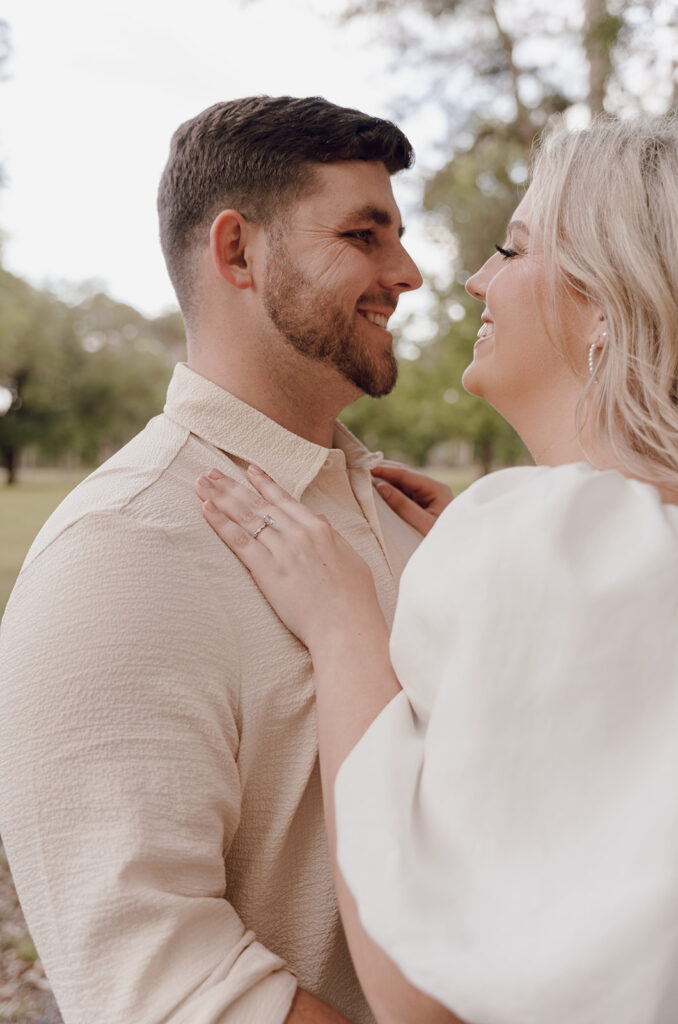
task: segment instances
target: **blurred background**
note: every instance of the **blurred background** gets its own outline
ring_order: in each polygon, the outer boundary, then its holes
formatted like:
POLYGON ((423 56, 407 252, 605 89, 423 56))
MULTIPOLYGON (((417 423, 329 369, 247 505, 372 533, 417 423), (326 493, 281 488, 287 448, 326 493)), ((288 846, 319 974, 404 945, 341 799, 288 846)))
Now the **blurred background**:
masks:
MULTIPOLYGON (((428 466, 460 489, 481 472, 529 459, 518 438, 490 407, 464 393, 459 382, 476 338, 481 307, 467 297, 462 284, 502 240, 507 217, 522 196, 533 138, 553 116, 579 127, 601 110, 620 115, 675 110, 678 94, 678 3, 674 0, 351 0, 195 0, 190 5, 149 0, 6 0, 0 7, 0 585, 1 612, 26 550, 41 524, 69 489, 160 411, 173 364, 184 357, 183 327, 165 271, 157 238, 154 196, 172 133, 179 123, 217 100, 258 93, 326 96, 331 101, 397 120, 417 150, 417 166, 394 181, 407 229, 407 246, 425 274, 425 288, 403 301, 394 322, 402 374, 393 394, 382 400, 361 399, 341 417, 367 445, 414 464, 428 466)), ((21 916, 0 845, 0 1021, 30 1024, 59 1020, 44 973, 21 916)))

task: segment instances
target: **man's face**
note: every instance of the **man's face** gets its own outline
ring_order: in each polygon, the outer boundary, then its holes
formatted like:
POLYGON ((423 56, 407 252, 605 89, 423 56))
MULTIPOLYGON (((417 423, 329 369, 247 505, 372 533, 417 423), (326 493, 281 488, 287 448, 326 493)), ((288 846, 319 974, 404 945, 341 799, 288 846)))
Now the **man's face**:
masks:
POLYGON ((380 162, 351 161, 317 166, 315 190, 296 204, 284 220, 269 233, 267 263, 262 298, 268 316, 287 342, 308 358, 329 365, 361 391, 376 397, 391 392, 398 375, 391 334, 386 325, 402 292, 420 287, 423 279, 401 242, 402 226, 386 167, 380 162))

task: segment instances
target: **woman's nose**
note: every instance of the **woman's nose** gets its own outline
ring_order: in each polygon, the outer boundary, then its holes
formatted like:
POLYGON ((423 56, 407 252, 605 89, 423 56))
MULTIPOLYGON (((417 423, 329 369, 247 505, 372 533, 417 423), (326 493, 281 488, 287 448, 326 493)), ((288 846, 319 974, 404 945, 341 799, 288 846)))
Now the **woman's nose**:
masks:
POLYGON ((465 289, 470 296, 477 300, 482 301, 484 300, 486 288, 486 281, 483 272, 487 264, 483 264, 483 266, 468 278, 465 284, 465 289))

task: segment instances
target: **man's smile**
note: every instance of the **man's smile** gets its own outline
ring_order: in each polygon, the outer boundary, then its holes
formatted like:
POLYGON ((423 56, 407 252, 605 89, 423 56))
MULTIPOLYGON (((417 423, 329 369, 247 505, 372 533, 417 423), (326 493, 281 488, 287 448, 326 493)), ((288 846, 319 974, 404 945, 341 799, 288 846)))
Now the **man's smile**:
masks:
POLYGON ((383 329, 387 329, 389 316, 382 313, 370 310, 357 309, 359 314, 370 322, 383 329))

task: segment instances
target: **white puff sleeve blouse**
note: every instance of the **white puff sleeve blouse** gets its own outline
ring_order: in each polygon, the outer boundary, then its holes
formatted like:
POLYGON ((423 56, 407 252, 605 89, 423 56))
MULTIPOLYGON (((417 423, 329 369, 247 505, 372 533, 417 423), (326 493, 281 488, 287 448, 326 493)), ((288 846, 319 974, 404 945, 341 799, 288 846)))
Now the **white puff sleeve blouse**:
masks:
POLYGON ((678 1024, 678 507, 662 504, 655 488, 579 464, 503 470, 479 481, 452 503, 412 558, 403 575, 391 646, 392 661, 404 689, 376 719, 339 771, 336 793, 339 862, 368 932, 412 982, 472 1024, 678 1024))

